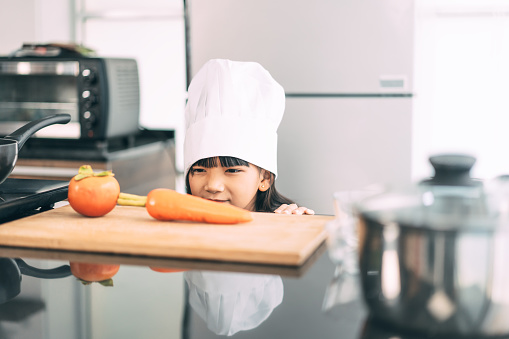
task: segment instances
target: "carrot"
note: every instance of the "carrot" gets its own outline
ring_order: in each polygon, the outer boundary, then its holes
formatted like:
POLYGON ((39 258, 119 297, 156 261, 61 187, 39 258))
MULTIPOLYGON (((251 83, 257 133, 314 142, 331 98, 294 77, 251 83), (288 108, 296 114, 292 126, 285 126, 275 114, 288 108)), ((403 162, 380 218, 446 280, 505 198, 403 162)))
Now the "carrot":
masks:
MULTIPOLYGON (((221 224, 233 224, 247 222, 254 220, 250 212, 241 208, 221 203, 215 202, 188 194, 182 194, 170 189, 159 188, 150 191, 145 200, 145 206, 147 211, 153 218, 164 221, 173 220, 179 220, 210 223, 221 224)), ((145 197, 136 196, 120 193, 118 203, 121 205, 135 205, 140 206, 145 197)))

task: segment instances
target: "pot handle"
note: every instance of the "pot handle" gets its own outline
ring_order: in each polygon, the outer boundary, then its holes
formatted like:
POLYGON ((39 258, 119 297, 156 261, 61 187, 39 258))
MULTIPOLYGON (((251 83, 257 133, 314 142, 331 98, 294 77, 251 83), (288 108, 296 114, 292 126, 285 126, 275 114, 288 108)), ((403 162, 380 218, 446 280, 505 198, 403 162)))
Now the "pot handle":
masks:
POLYGON ((33 121, 23 126, 12 133, 5 137, 6 139, 15 140, 18 142, 18 152, 27 140, 36 132, 41 129, 50 125, 57 124, 66 124, 71 120, 71 116, 68 114, 53 114, 55 115, 48 116, 44 118, 33 121))
POLYGON ((471 178, 470 173, 471 170, 476 161, 475 157, 469 155, 459 154, 441 154, 443 155, 430 156, 429 160, 435 171, 435 175, 431 179, 423 180, 420 184, 455 186, 478 186, 480 182, 471 178))
POLYGON ((30 266, 26 262, 19 258, 14 259, 18 266, 20 270, 21 274, 38 278, 46 279, 50 279, 63 278, 71 275, 70 265, 64 265, 51 269, 41 269, 30 266))

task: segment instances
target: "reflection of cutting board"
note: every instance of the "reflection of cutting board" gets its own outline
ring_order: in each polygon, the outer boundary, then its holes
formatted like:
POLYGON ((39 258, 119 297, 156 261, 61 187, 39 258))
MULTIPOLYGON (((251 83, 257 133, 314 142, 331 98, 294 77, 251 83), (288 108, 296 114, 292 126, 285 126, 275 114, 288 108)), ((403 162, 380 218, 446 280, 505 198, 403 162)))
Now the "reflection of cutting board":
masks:
POLYGON ((253 213, 254 221, 245 224, 229 225, 219 225, 184 222, 168 222, 158 221, 150 217, 144 208, 119 206, 106 216, 98 218, 83 217, 72 210, 70 205, 0 225, 0 245, 9 246, 136 255, 256 263, 290 265, 301 265, 326 238, 324 224, 333 218, 329 216, 306 216, 278 215, 270 213, 253 213))

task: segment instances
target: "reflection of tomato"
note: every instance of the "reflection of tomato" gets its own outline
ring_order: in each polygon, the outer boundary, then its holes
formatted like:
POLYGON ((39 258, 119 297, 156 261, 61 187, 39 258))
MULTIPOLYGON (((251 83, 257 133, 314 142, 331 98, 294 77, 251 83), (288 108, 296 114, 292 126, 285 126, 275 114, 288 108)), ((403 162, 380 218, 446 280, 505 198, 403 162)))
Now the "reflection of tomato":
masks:
POLYGON ((70 266, 71 272, 74 276, 81 280, 85 282, 101 282, 110 280, 115 274, 119 271, 120 265, 106 264, 82 263, 74 262, 70 262, 70 266))
POLYGON ((176 269, 170 268, 154 267, 150 266, 150 269, 157 272, 166 273, 180 272, 187 271, 187 269, 176 269))
POLYGON ((120 192, 120 187, 118 181, 111 175, 107 175, 105 176, 92 176, 86 177, 80 180, 76 180, 76 178, 72 178, 69 184, 68 191, 68 200, 72 208, 77 212, 83 215, 91 217, 97 217, 102 216, 110 212, 116 206, 118 197, 120 192))

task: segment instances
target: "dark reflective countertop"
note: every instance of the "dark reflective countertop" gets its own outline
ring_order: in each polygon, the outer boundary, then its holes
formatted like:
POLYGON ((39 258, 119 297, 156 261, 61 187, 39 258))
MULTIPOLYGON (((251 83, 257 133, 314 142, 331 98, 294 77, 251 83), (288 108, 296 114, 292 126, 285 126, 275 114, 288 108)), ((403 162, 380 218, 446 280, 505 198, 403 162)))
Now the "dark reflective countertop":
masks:
MULTIPOLYGON (((113 287, 106 287, 99 284, 84 285, 73 276, 59 276, 52 279, 36 277, 17 272, 11 265, 1 265, 0 310, 0 338, 211 338, 229 336, 240 338, 360 338, 366 316, 363 304, 358 300, 325 313, 322 308, 325 291, 333 276, 334 266, 323 251, 307 270, 300 275, 267 273, 246 273, 237 267, 234 271, 206 270, 160 273, 144 265, 121 264, 119 271, 113 278, 113 287), (17 284, 18 291, 11 291, 17 284)), ((45 270, 69 264, 62 260, 28 258, 23 260, 31 266, 45 270)))
MULTIPOLYGON (((36 252, 10 248, 0 248, 3 258, 0 263, 0 338, 178 338, 216 338, 230 336, 236 338, 269 338, 416 339, 434 337, 400 332, 370 320, 360 294, 345 304, 331 303, 335 267, 322 247, 317 253, 305 271, 282 270, 278 275, 276 266, 270 270, 259 268, 260 273, 253 273, 253 267, 240 267, 217 263, 194 263, 196 268, 202 265, 206 269, 192 269, 174 272, 157 272, 154 266, 165 268, 177 262, 155 261, 153 266, 148 258, 134 258, 130 265, 128 259, 110 258, 110 262, 121 262, 119 271, 113 278, 113 286, 106 287, 96 283, 85 286, 73 276, 63 273, 69 263, 59 254, 41 251, 41 259, 36 259, 36 252), (22 267, 19 272, 13 264, 21 262, 40 270, 58 270, 58 276, 35 277, 22 267), (28 259, 18 260, 4 257, 5 253, 30 255, 28 259), (49 258, 52 254, 58 258, 49 258)), ((107 262, 108 256, 83 257, 92 262, 107 262)))

